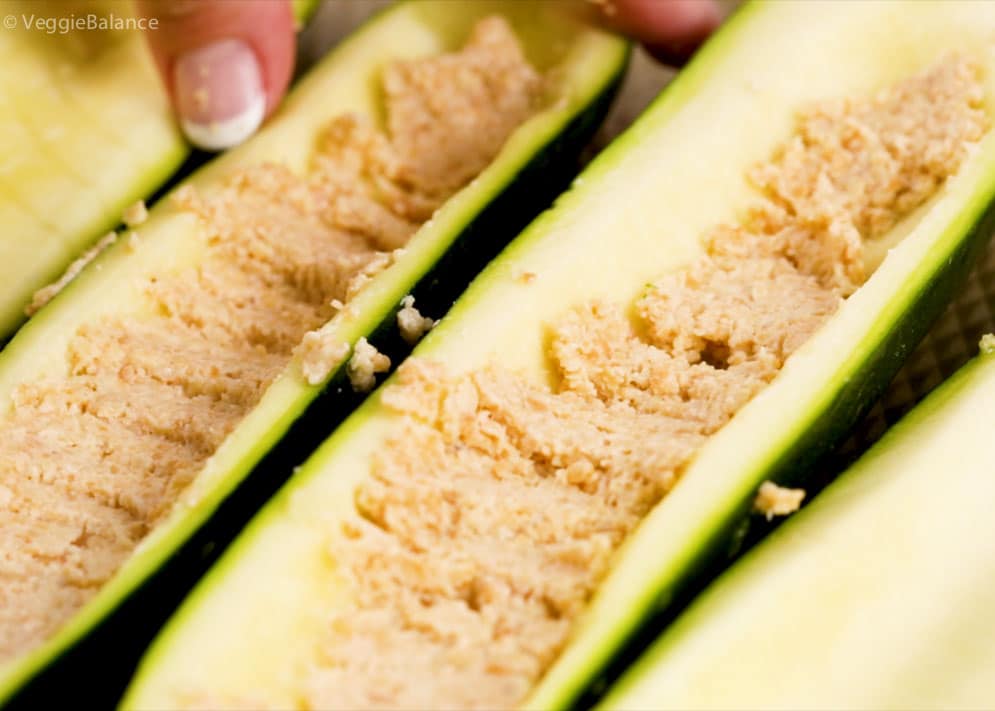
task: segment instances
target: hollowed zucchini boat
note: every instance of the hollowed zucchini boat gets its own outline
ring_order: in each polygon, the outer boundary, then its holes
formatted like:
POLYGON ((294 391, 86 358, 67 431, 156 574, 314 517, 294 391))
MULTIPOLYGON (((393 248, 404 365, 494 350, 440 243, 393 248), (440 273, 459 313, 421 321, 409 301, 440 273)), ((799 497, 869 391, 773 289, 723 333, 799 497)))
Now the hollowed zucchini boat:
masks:
MULTIPOLYGON (((995 6, 979 3, 811 2, 750 4, 716 35, 638 122, 601 154, 550 211, 539 218, 481 274, 413 355, 457 375, 494 365, 539 385, 550 380, 547 326, 572 307, 599 297, 624 304, 642 292, 648 281, 685 266, 703 252, 700 238, 708 227, 734 220, 757 196, 743 175, 790 135, 796 112, 811 101, 866 95, 927 67, 953 49, 969 54, 984 66, 984 112, 991 117, 995 71, 989 40, 995 27, 995 6)), ((808 465, 843 435, 882 390, 957 285, 990 232, 995 191, 995 136, 989 131, 932 198, 875 241, 874 272, 786 362, 778 375, 697 451, 672 491, 648 514, 620 550, 559 653, 523 703, 531 709, 567 708, 595 683, 647 617, 667 608, 727 555, 763 481, 803 481, 808 465)), ((355 602, 344 577, 360 586, 365 575, 337 557, 331 543, 341 521, 354 520, 358 485, 371 479, 372 464, 404 444, 401 417, 392 381, 367 400, 320 448, 244 531, 188 598, 147 652, 122 704, 126 709, 235 704, 284 707, 295 705, 320 660, 349 661, 332 645, 340 625, 349 625, 355 602)), ((365 637, 348 652, 367 656, 371 669, 377 666, 376 643, 365 637)), ((439 495, 438 527, 460 517, 445 504, 449 490, 439 495)), ((450 603, 463 614, 480 604, 471 593, 450 603)), ((471 504, 482 506, 502 495, 485 488, 471 504)), ((391 689, 371 683, 371 695, 390 700, 391 689)), ((444 678, 449 668, 442 664, 421 677, 444 678)), ((349 675, 338 675, 328 688, 350 684, 349 675)), ((385 664, 404 666, 392 651, 385 664)))
POLYGON ((991 425, 995 412, 995 361, 987 335, 981 355, 958 372, 905 417, 817 499, 737 563, 699 597, 619 681, 598 708, 610 709, 713 708, 985 708, 995 701, 995 614, 995 541, 991 511, 993 493, 991 425))
MULTIPOLYGON (((398 346, 396 315, 406 294, 415 294, 418 308, 438 316, 498 247, 544 207, 575 168, 577 156, 604 115, 627 61, 627 45, 623 40, 575 21, 555 6, 486 1, 456 4, 447 1, 403 3, 382 12, 341 44, 297 85, 276 115, 254 139, 203 167, 179 188, 209 199, 236 170, 275 162, 293 171, 304 170, 330 119, 352 112, 381 120, 380 76, 391 61, 457 50, 477 21, 495 13, 510 22, 530 64, 548 75, 547 95, 536 111, 511 134, 493 161, 431 216, 385 269, 373 277, 324 328, 324 336, 334 344, 353 344, 367 335, 376 343, 398 346)), ((29 705, 77 696, 82 683, 91 703, 104 704, 114 697, 158 623, 211 555, 355 404, 341 363, 328 362, 328 373, 306 379, 296 358, 269 387, 259 402, 222 443, 178 501, 102 587, 54 636, 35 648, 0 665, 0 702, 29 705)), ((150 309, 146 288, 153 276, 176 272, 207 258, 196 214, 166 198, 153 208, 147 221, 100 254, 17 334, 0 356, 0 398, 9 413, 20 386, 67 372, 71 341, 82 327, 106 316, 139 319, 150 309)))
MULTIPOLYGON (((181 164, 191 151, 178 127, 141 32, 133 29, 66 29, 65 23, 115 19, 122 23, 133 17, 130 1, 102 0, 92 3, 14 1, 4 4, 6 25, 0 37, 0 152, 4 156, 0 176, 0 260, 4 285, 0 292, 0 339, 6 339, 23 320, 33 292, 54 279, 89 245, 118 224, 126 207, 140 199, 148 198, 181 164)), ((298 0, 294 4, 295 15, 303 20, 317 2, 313 0, 298 0)))

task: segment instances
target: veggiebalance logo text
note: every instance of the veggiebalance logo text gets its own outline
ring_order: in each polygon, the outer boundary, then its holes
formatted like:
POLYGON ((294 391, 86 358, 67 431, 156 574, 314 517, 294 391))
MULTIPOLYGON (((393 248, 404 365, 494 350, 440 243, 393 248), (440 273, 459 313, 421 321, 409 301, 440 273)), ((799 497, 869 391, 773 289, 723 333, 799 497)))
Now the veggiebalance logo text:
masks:
POLYGON ((67 34, 74 31, 149 30, 158 29, 160 19, 124 16, 112 13, 108 14, 87 13, 78 15, 74 14, 62 16, 45 16, 21 13, 23 14, 7 14, 3 20, 4 28, 10 30, 21 28, 51 34, 67 34))

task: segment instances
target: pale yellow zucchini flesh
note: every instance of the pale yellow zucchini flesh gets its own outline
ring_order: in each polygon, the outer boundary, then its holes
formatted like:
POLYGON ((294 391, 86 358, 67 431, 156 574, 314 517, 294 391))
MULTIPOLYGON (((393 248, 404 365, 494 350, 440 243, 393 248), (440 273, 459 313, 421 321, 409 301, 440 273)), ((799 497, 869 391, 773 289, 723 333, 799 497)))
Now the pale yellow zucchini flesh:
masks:
POLYGON ((12 1, 3 4, 5 26, 0 35, 0 281, 0 335, 8 335, 23 320, 33 292, 58 276, 73 259, 120 221, 123 210, 134 201, 149 196, 181 163, 189 151, 174 120, 167 97, 138 29, 86 29, 85 22, 133 18, 130 3, 114 0, 87 3, 12 1), (67 29, 69 21, 83 21, 83 29, 67 29))

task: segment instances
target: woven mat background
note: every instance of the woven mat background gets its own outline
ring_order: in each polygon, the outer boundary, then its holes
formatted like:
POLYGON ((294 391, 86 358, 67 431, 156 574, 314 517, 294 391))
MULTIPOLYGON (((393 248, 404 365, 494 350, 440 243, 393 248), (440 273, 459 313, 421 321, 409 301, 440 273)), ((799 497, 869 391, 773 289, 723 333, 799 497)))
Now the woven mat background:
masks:
MULTIPOLYGON (((985 333, 995 331, 995 245, 991 245, 960 289, 959 295, 940 318, 897 376, 885 394, 855 431, 844 447, 848 459, 877 439, 885 430, 976 352, 978 340, 985 333)), ((588 152, 588 159, 628 126, 674 76, 674 70, 657 63, 642 51, 637 50, 613 109, 588 152)), ((300 38, 299 66, 304 69, 319 58, 340 39, 375 11, 389 4, 389 0, 333 0, 322 5, 300 38)))

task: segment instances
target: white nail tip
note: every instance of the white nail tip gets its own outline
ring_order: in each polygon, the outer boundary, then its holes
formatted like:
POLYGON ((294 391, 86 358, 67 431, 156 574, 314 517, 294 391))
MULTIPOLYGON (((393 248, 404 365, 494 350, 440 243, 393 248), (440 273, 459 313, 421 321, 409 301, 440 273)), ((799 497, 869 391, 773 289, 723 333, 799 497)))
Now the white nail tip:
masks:
POLYGON ((265 114, 265 97, 259 96, 241 113, 228 119, 204 124, 181 118, 181 127, 188 139, 196 146, 204 150, 219 151, 237 146, 254 134, 261 124, 265 114))

